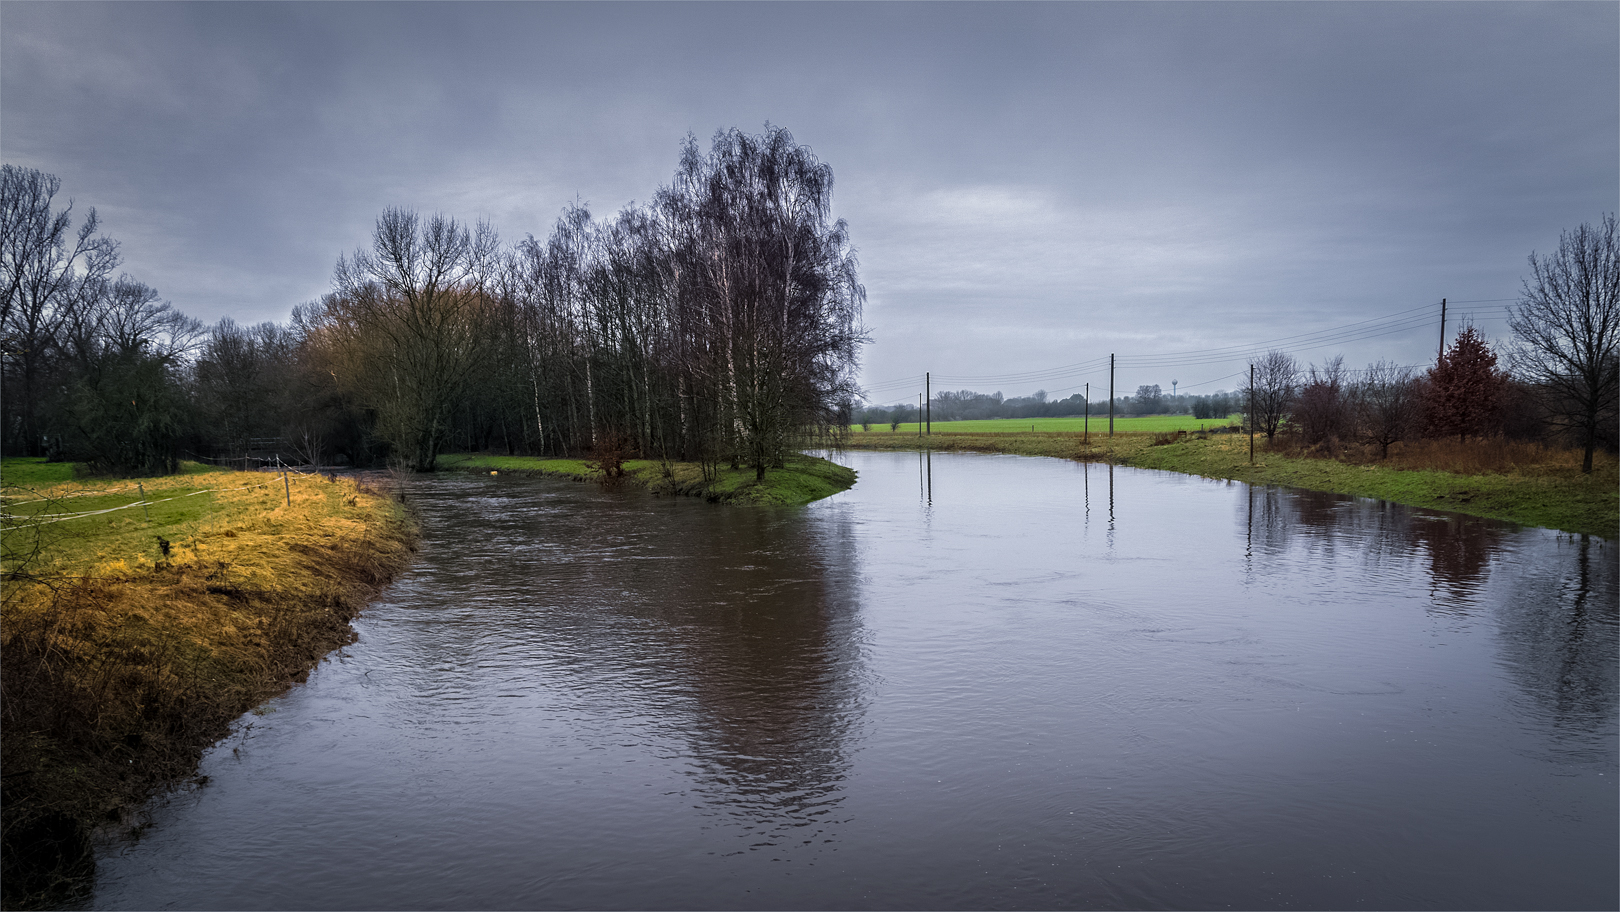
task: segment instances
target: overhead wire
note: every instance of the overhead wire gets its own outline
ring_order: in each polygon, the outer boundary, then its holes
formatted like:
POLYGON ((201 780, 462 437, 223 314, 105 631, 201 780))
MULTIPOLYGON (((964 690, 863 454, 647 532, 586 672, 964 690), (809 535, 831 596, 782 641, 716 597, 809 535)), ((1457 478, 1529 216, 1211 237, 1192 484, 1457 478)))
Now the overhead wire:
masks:
MULTIPOLYGON (((1248 344, 1170 352, 1154 355, 1118 355, 1113 358, 1114 367, 1136 370, 1211 365, 1254 357, 1279 347, 1307 351, 1413 331, 1435 321, 1437 302, 1320 330, 1299 333, 1248 344)), ((1022 384, 1102 376, 1110 358, 1100 357, 1044 369, 992 375, 932 374, 931 379, 942 384, 1022 384)), ((1460 319, 1504 319, 1510 316, 1509 307, 1499 307, 1449 309, 1448 316, 1460 319)), ((924 382, 924 374, 872 384, 867 390, 873 393, 915 389, 924 382)), ((1450 304, 1486 304, 1511 302, 1518 299, 1473 299, 1446 303, 1450 304)), ((1191 389, 1239 376, 1239 372, 1216 378, 1182 385, 1191 389)), ((1047 392, 1064 392, 1081 388, 1082 383, 1047 392)))

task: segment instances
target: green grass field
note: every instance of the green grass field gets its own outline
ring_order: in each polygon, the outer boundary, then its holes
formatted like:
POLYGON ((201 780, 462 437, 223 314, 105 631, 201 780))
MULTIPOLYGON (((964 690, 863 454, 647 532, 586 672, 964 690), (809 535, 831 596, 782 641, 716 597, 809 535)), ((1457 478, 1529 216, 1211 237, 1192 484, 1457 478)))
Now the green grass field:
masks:
MULTIPOLYGON (((936 434, 963 433, 1083 433, 1088 423, 1084 417, 967 420, 946 422, 937 420, 932 423, 932 432, 936 434)), ((1209 430, 1241 422, 1240 416, 1234 415, 1226 419, 1200 419, 1187 415, 1157 415, 1138 417, 1115 417, 1114 428, 1116 433, 1161 433, 1183 430, 1190 431, 1209 430)), ((857 425, 851 429, 855 435, 909 435, 915 438, 918 433, 918 423, 903 423, 894 432, 886 425, 873 424, 870 431, 864 431, 857 425)), ((1089 419, 1089 432, 1093 435, 1108 433, 1108 419, 1105 413, 1100 416, 1094 415, 1089 419)))

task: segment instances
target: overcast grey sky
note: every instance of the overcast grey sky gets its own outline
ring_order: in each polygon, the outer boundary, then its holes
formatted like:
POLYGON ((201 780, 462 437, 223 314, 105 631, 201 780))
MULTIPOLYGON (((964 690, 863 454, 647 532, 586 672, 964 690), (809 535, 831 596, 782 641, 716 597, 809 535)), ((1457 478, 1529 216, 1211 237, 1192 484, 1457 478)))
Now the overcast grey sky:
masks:
POLYGON ((78 212, 93 205, 123 249, 126 270, 205 322, 285 320, 292 306, 327 292, 336 256, 367 243, 377 214, 390 205, 491 220, 507 241, 547 234, 564 204, 579 197, 600 217, 651 195, 673 173, 684 134, 781 124, 835 169, 835 213, 849 221, 869 298, 863 378, 878 403, 912 399, 925 369, 939 388, 1065 395, 1090 380, 1095 398, 1117 351, 1121 393, 1150 382, 1195 393, 1237 387, 1245 350, 1274 340, 1310 362, 1341 352, 1353 367, 1382 356, 1414 364, 1434 355, 1439 300, 1463 301, 1487 335, 1506 336, 1500 308, 1517 295, 1529 252, 1555 249, 1560 232, 1620 208, 1620 3, 1245 3, 843 4, 25 3, 0 3, 0 158, 59 175, 78 212), (1401 313, 1333 336, 1305 336, 1401 313))

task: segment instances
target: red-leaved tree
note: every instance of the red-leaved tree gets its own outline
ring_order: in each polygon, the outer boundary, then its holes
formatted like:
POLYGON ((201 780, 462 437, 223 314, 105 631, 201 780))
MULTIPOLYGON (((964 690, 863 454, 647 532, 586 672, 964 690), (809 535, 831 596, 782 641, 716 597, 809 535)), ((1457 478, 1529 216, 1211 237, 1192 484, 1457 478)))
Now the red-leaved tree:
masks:
POLYGON ((1481 435, 1491 430, 1498 414, 1508 375, 1496 368, 1497 356, 1473 327, 1467 327, 1456 338, 1452 346, 1441 354, 1435 367, 1429 370, 1425 406, 1425 413, 1430 433, 1439 436, 1457 435, 1461 441, 1471 435, 1481 435))

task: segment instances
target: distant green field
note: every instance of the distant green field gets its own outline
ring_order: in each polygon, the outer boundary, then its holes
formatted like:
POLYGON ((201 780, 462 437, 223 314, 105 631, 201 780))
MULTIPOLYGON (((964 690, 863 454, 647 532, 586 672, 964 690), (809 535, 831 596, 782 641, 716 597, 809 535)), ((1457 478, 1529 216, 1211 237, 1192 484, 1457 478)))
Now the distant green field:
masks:
MULTIPOLYGON (((1083 417, 1057 418, 969 420, 945 422, 933 421, 932 433, 1009 433, 1048 432, 1081 433, 1086 422, 1083 417)), ((1239 414, 1225 419, 1198 419, 1186 414, 1136 417, 1116 417, 1114 423, 1115 433, 1162 433, 1180 430, 1193 431, 1222 427, 1241 422, 1239 414)), ((917 423, 904 423, 893 433, 888 426, 873 423, 870 434, 918 434, 917 423)), ((1091 415, 1089 427, 1091 434, 1108 432, 1108 417, 1091 415)), ((857 434, 867 433, 856 426, 852 430, 857 434)))

